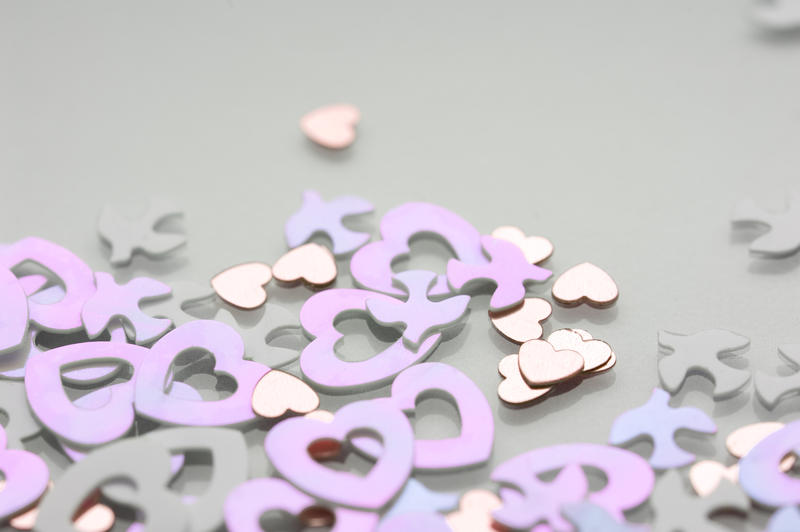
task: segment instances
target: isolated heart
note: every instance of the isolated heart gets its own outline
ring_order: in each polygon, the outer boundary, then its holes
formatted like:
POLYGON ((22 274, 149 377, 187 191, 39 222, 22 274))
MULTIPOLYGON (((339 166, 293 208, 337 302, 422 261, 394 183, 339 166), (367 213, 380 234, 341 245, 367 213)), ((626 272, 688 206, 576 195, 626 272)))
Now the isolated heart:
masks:
POLYGON ((337 275, 337 266, 332 253, 325 247, 315 243, 308 243, 295 248, 283 255, 273 266, 272 273, 276 280, 286 283, 294 283, 301 280, 311 285, 320 287, 332 283, 337 275))
POLYGON ((493 325, 501 335, 513 342, 520 344, 533 339, 539 339, 542 335, 542 328, 540 323, 548 318, 552 312, 552 307, 546 300, 539 298, 526 298, 521 305, 510 310, 499 312, 489 312, 489 316, 493 325))
POLYGON ((523 344, 520 349, 518 361, 521 373, 524 379, 530 386, 537 387, 552 385, 561 382, 577 375, 583 371, 584 361, 579 353, 569 350, 557 350, 548 342, 541 340, 533 340, 523 344))
POLYGON ((612 354, 612 349, 608 344, 600 340, 585 340, 577 331, 570 329, 560 329, 555 331, 548 336, 547 341, 557 350, 570 350, 578 353, 584 358, 584 372, 589 372, 601 367, 608 362, 612 354))
POLYGON ((329 502, 364 509, 377 509, 385 505, 405 484, 410 474, 413 460, 414 436, 407 418, 401 411, 384 401, 359 401, 345 406, 337 412, 333 421, 329 423, 306 417, 289 418, 275 425, 267 434, 265 445, 266 454, 280 475, 305 492, 329 502), (375 464, 366 476, 362 477, 347 471, 336 471, 316 462, 309 452, 309 446, 318 441, 329 439, 345 441, 352 435, 369 434, 381 438, 382 452, 375 464))
POLYGON ((252 405, 254 412, 265 418, 278 418, 289 410, 298 414, 306 414, 315 410, 319 405, 319 396, 305 382, 290 374, 277 370, 272 370, 263 376, 258 382, 254 390, 252 398, 252 405))
POLYGON ((502 507, 503 503, 497 495, 487 490, 478 489, 466 492, 461 498, 458 510, 451 512, 445 516, 448 524, 454 532, 501 531, 500 525, 495 522, 492 516, 493 511, 502 507))
POLYGON ((733 483, 737 483, 738 479, 738 465, 735 464, 729 467, 715 461, 709 460, 705 460, 694 463, 690 469, 689 474, 690 482, 695 491, 699 496, 704 497, 713 493, 723 478, 728 480, 733 483))
POLYGON ((562 273, 555 282, 552 289, 552 295, 557 302, 565 306, 576 306, 584 302, 592 306, 600 308, 612 305, 617 299, 619 294, 617 286, 613 279, 602 269, 590 263, 586 262, 575 266, 562 273))
POLYGON ((314 110, 301 117, 300 128, 310 140, 324 147, 332 149, 343 149, 352 144, 355 139, 355 125, 360 121, 360 111, 355 106, 347 104, 338 104, 325 106, 314 110))
POLYGON ((225 270, 212 278, 211 284, 218 296, 228 303, 236 307, 248 310, 256 309, 267 301, 267 294, 263 286, 269 283, 273 277, 269 265, 257 262, 238 264, 225 270))
POLYGON ((513 226, 502 226, 494 230, 491 235, 495 238, 506 240, 513 243, 522 250, 527 260, 532 264, 537 264, 543 262, 552 255, 554 248, 552 243, 547 238, 539 236, 526 236, 524 232, 518 228, 513 226))
POLYGON ((523 379, 520 371, 518 354, 511 354, 503 358, 498 365, 498 371, 504 378, 498 386, 498 396, 505 402, 514 405, 521 405, 532 401, 548 393, 553 388, 547 387, 531 388, 523 379))

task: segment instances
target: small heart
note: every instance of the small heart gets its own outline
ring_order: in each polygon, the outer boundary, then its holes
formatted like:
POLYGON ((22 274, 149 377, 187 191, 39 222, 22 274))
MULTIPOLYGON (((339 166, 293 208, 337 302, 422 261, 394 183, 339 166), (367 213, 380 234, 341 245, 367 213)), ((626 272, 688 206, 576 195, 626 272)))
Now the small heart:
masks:
POLYGON ((337 267, 333 254, 325 247, 315 243, 308 243, 295 248, 283 255, 273 266, 272 273, 276 280, 285 283, 294 283, 302 280, 313 286, 320 287, 333 283, 337 275, 337 267))
POLYGON ((319 405, 320 401, 318 395, 305 382, 290 374, 277 370, 271 370, 258 381, 252 396, 252 404, 254 412, 265 418, 278 418, 288 411, 300 414, 307 414, 315 410, 319 405))
POLYGON ((587 262, 575 266, 562 273, 553 285, 552 294, 556 301, 565 306, 576 306, 584 302, 594 307, 601 308, 610 306, 616 302, 619 294, 617 285, 607 272, 592 264, 587 262))
POLYGON ((338 104, 325 106, 314 110, 301 117, 300 128, 310 140, 324 147, 331 149, 343 149, 352 144, 355 139, 355 127, 360 119, 360 111, 355 106, 347 104, 338 104))
POLYGON ((512 354, 503 358, 498 365, 498 371, 504 378, 498 386, 498 396, 505 402, 514 405, 521 405, 532 401, 548 393, 553 388, 549 387, 532 388, 523 380, 519 367, 518 355, 512 354))
POLYGON ((492 232, 491 236, 511 242, 521 249, 527 260, 532 264, 538 264, 544 261, 552 255, 554 247, 550 240, 544 237, 538 236, 526 236, 522 230, 513 226, 503 226, 497 228, 492 232))
POLYGON ((501 499, 495 494, 487 490, 480 489, 467 491, 462 497, 459 505, 459 509, 446 515, 447 522, 454 532, 500 532, 508 529, 495 522, 491 513, 503 506, 501 499))
POLYGON ((211 284, 218 296, 226 302, 241 309, 250 310, 257 308, 265 303, 267 299, 267 293, 263 287, 272 280, 272 272, 268 265, 257 262, 238 264, 225 270, 212 278, 211 284))
POLYGON ((579 374, 583 371, 584 361, 579 353, 569 350, 557 350, 548 342, 541 340, 533 340, 525 343, 521 346, 518 359, 520 371, 525 381, 532 387, 548 386, 566 380, 579 374))
POLYGON ((607 343, 600 340, 593 339, 587 340, 577 331, 570 329, 560 329, 555 331, 548 336, 547 341, 557 350, 571 350, 580 354, 584 360, 584 372, 590 372, 601 367, 607 363, 612 355, 612 348, 607 343))
POLYGON ((526 298, 519 306, 507 311, 495 312, 489 311, 491 322, 500 334, 510 341, 521 344, 530 340, 539 339, 543 332, 540 323, 548 318, 552 312, 552 307, 546 300, 539 298, 526 298))
POLYGON ((696 493, 701 497, 705 497, 713 493, 723 478, 728 480, 733 483, 738 483, 738 464, 728 467, 718 462, 710 460, 704 460, 694 463, 690 469, 689 474, 690 482, 696 493))

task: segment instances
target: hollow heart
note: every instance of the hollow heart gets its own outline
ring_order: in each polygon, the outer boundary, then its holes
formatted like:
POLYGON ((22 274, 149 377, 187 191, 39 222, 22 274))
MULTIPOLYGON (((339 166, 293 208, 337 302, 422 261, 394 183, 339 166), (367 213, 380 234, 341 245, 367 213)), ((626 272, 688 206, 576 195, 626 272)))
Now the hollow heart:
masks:
POLYGON ((315 243, 308 243, 293 249, 282 256, 273 266, 272 273, 276 280, 286 283, 293 283, 301 280, 313 286, 324 286, 333 282, 337 275, 337 266, 332 253, 325 247, 315 243))
POLYGON ((272 272, 268 265, 257 262, 238 264, 225 270, 212 278, 211 284, 218 296, 228 303, 236 307, 248 310, 256 309, 267 301, 267 293, 263 287, 272 280, 272 272))
POLYGON ((319 397, 305 382, 290 374, 277 370, 272 370, 263 376, 258 382, 253 392, 252 405, 254 412, 265 418, 278 418, 289 410, 298 414, 306 414, 315 410, 319 405, 319 397))
POLYGON ((256 384, 270 368, 259 363, 243 359, 244 345, 238 333, 227 324, 211 320, 196 320, 180 326, 161 338, 151 349, 149 354, 141 364, 137 374, 135 386, 135 406, 137 413, 157 421, 180 425, 203 426, 223 426, 244 423, 255 419, 256 415, 252 408, 252 397, 256 384), (206 350, 214 356, 216 372, 226 374, 236 379, 236 391, 230 396, 216 401, 199 401, 177 397, 166 393, 165 387, 169 382, 175 357, 190 349, 206 350))
POLYGON ((600 308, 612 305, 617 299, 619 294, 617 285, 608 273, 593 264, 587 262, 574 266, 561 274, 552 287, 552 295, 557 302, 565 306, 576 306, 584 302, 592 306, 600 308))
MULTIPOLYGON (((423 363, 405 370, 397 376, 392 386, 391 398, 380 399, 405 412, 413 411, 420 396, 427 393, 444 394, 454 399, 461 422, 460 436, 444 439, 416 439, 414 446, 414 469, 419 470, 446 470, 464 468, 480 464, 489 459, 493 447, 494 425, 490 406, 479 388, 465 375, 454 367, 439 363, 423 363)), ((380 443, 372 438, 353 438, 352 443, 359 451, 373 457, 380 454, 380 443)))
POLYGON ((518 361, 521 373, 524 379, 530 386, 539 387, 555 384, 577 375, 583 371, 584 363, 583 359, 579 353, 569 350, 557 350, 548 342, 541 340, 533 340, 523 344, 520 349, 518 361))
POLYGON ((360 119, 360 111, 355 106, 347 104, 337 104, 321 107, 310 112, 303 116, 300 121, 300 128, 310 140, 324 147, 332 149, 343 149, 352 144, 355 139, 355 127, 360 119))
POLYGON ((376 401, 359 401, 341 408, 330 423, 306 417, 289 418, 274 426, 267 434, 265 445, 266 454, 280 475, 305 492, 332 503, 367 509, 382 508, 403 487, 411 472, 413 460, 414 438, 410 424, 403 413, 386 402, 376 401), (307 449, 316 441, 326 439, 346 440, 351 437, 364 434, 376 435, 382 442, 382 452, 374 466, 364 477, 345 471, 335 471, 315 461, 307 449))
POLYGON ((537 264, 543 262, 552 255, 554 248, 552 243, 547 238, 539 236, 526 236, 524 232, 518 228, 513 226, 502 226, 494 230, 491 235, 495 238, 506 240, 513 243, 522 250, 527 260, 532 264, 537 264))

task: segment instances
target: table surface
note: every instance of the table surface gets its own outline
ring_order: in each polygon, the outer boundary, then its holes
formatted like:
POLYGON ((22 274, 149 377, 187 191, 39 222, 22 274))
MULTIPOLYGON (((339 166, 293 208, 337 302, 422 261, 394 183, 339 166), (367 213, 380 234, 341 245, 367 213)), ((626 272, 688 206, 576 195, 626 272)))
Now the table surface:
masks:
MULTIPOLYGON (((119 281, 146 274, 168 282, 184 279, 202 282, 229 265, 249 260, 275 261, 285 249, 282 224, 300 205, 302 191, 313 187, 327 197, 355 193, 375 203, 376 214, 358 223, 376 235, 381 214, 406 201, 431 201, 459 213, 484 233, 508 223, 552 239, 557 251, 546 265, 557 273, 578 262, 591 261, 611 272, 622 291, 618 304, 609 310, 555 308, 547 327, 578 326, 611 343, 619 358, 614 371, 525 409, 509 409, 497 399, 497 362, 515 348, 492 330, 486 318, 487 296, 475 297, 463 332, 442 344, 428 360, 452 363, 473 379, 489 399, 497 425, 494 455, 487 466, 460 473, 418 476, 429 488, 456 491, 472 486, 492 486, 487 477, 496 464, 532 448, 571 441, 605 442, 615 416, 644 402, 658 383, 656 333, 662 329, 686 333, 717 327, 739 332, 752 340, 744 367, 778 374, 777 346, 798 341, 799 258, 756 260, 747 254, 752 232, 732 232, 729 219, 736 200, 750 196, 768 208, 782 208, 800 168, 800 34, 774 35, 756 27, 750 16, 751 2, 745 0, 558 2, 339 2, 313 4, 245 1, 135 2, 8 0, 0 4, 0 172, 2 187, 0 241, 36 234, 71 248, 95 270, 113 271, 119 281), (136 258, 130 267, 112 269, 95 229, 99 208, 110 201, 140 203, 155 195, 170 197, 184 208, 188 245, 163 262, 136 258), (339 153, 312 145, 298 130, 298 117, 317 106, 338 102, 354 103, 363 111, 355 145, 339 153)), ((720 430, 715 437, 678 439, 702 458, 725 459, 724 438, 735 427, 759 420, 791 420, 800 404, 794 397, 771 411, 760 405, 751 387, 733 399, 714 403, 709 382, 693 376, 672 404, 697 406, 713 416, 720 430)), ((420 403, 415 430, 425 437, 457 432, 455 410, 439 399, 420 403)), ((417 243, 408 266, 443 270, 448 252, 438 244, 417 243)), ((248 432, 254 475, 268 472, 261 429, 248 432)), ((271 292, 271 300, 297 311, 310 291, 301 288, 271 292)), ((57 470, 68 463, 45 441, 31 441, 57 470)), ((344 349, 355 354, 380 344, 349 335, 344 349)), ((323 396, 323 408, 334 409, 354 398, 323 396)), ((748 527, 762 528, 767 515, 754 511, 748 527)), ((351 286, 350 277, 342 274, 337 286, 351 286)), ((645 519, 650 511, 643 507, 632 518, 645 519)), ((532 291, 548 295, 551 282, 532 291)), ((357 397, 386 395, 386 388, 357 397)), ((350 323, 353 333, 367 328, 350 323)))

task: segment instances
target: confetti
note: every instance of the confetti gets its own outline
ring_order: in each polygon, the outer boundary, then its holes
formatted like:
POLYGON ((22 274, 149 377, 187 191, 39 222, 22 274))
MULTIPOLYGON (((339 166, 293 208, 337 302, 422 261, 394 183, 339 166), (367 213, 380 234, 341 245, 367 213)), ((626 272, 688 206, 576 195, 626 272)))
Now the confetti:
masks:
POLYGON ((100 237, 111 246, 111 254, 110 261, 113 266, 124 266, 130 263, 135 252, 139 251, 151 258, 161 258, 185 244, 187 239, 182 235, 158 232, 156 228, 165 221, 171 218, 183 216, 183 212, 169 201, 163 198, 154 198, 149 201, 146 211, 138 216, 131 218, 126 216, 115 206, 107 205, 101 211, 97 226, 100 237))
POLYGON ((290 217, 285 226, 285 234, 287 243, 290 248, 295 248, 305 243, 314 236, 318 234, 323 234, 330 238, 333 244, 332 252, 337 257, 349 255, 364 245, 370 239, 369 234, 353 231, 345 227, 342 222, 345 218, 357 215, 367 214, 373 212, 373 206, 364 199, 354 196, 340 196, 328 202, 323 201, 321 197, 316 191, 309 190, 304 193, 302 208, 290 217))
POLYGON ((673 408, 668 405, 669 394, 663 390, 656 388, 646 404, 623 413, 613 423, 609 437, 609 444, 622 445, 643 438, 649 438, 653 443, 653 452, 648 462, 656 469, 667 469, 684 466, 694 461, 694 455, 680 448, 674 441, 674 435, 679 430, 690 430, 694 432, 709 434, 716 434, 716 425, 704 412, 696 408, 689 407, 673 408))
POLYGON ((267 292, 263 287, 272 280, 272 271, 268 265, 258 262, 251 262, 233 266, 215 275, 211 280, 211 284, 218 296, 226 302, 235 307, 246 310, 256 309, 264 304, 267 300, 267 292))
POLYGON ((303 116, 300 121, 300 128, 309 139, 323 147, 331 149, 343 149, 348 147, 355 141, 355 127, 360 120, 360 112, 357 107, 349 104, 337 104, 321 107, 310 112, 303 116))
POLYGON ((585 303, 596 308, 604 308, 612 305, 617 301, 619 294, 617 286, 613 279, 603 270, 593 264, 587 262, 572 267, 560 275, 553 285, 552 290, 552 296, 559 304, 570 307, 585 303))
POLYGON ((288 284, 302 281, 313 287, 323 287, 333 283, 338 273, 335 259, 329 250, 323 246, 313 243, 308 243, 292 249, 282 256, 273 266, 272 273, 276 280, 288 284))

